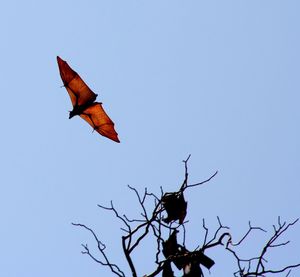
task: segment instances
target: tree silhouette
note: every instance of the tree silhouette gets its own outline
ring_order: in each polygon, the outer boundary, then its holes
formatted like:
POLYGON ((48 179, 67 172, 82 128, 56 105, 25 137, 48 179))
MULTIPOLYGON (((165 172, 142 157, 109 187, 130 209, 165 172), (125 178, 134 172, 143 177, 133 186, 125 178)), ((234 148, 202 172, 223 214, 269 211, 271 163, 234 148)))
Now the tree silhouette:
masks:
MULTIPOLYGON (((259 255, 252 257, 243 257, 240 250, 243 246, 245 241, 249 239, 250 234, 257 231, 267 233, 263 228, 252 226, 250 221, 248 230, 241 238, 237 239, 232 236, 229 227, 222 224, 220 218, 217 216, 218 226, 212 233, 207 227, 204 218, 202 222, 202 226, 204 233, 203 244, 192 250, 188 250, 185 245, 186 233, 186 226, 185 217, 188 211, 184 193, 188 189, 200 186, 208 182, 216 176, 217 172, 204 181, 193 184, 188 184, 188 165, 189 157, 183 161, 185 170, 184 178, 183 182, 178 191, 164 193, 162 186, 160 196, 150 193, 146 187, 142 194, 138 192, 134 187, 128 186, 131 191, 136 195, 141 211, 141 218, 132 219, 128 218, 125 214, 121 215, 114 206, 112 200, 109 206, 97 205, 102 209, 112 212, 122 225, 121 230, 125 233, 122 237, 122 249, 131 272, 131 276, 136 277, 140 276, 149 277, 157 276, 160 274, 164 277, 174 277, 174 265, 177 270, 182 272, 183 276, 196 277, 203 277, 213 266, 217 266, 213 258, 205 254, 206 250, 218 247, 223 247, 228 255, 232 255, 236 263, 236 270, 232 275, 242 277, 249 277, 275 275, 280 273, 284 273, 289 276, 293 268, 300 267, 300 263, 288 265, 277 269, 267 267, 268 261, 266 257, 267 251, 269 256, 272 249, 281 247, 287 245, 290 241, 282 242, 278 242, 281 237, 292 227, 297 223, 299 218, 290 223, 282 222, 280 217, 278 217, 277 224, 273 226, 273 234, 269 235, 267 241, 262 247, 259 255), (138 273, 132 258, 133 253, 139 248, 141 252, 141 242, 149 236, 156 239, 153 246, 155 249, 155 256, 152 257, 155 265, 151 273, 138 273), (180 232, 182 240, 179 244, 177 236, 180 232), (153 205, 149 210, 149 204, 153 205)), ((99 239, 94 230, 81 223, 71 223, 75 226, 81 227, 91 233, 97 245, 101 258, 96 258, 96 254, 91 252, 87 244, 82 244, 83 249, 82 253, 87 255, 100 265, 108 267, 113 274, 122 277, 126 276, 123 270, 108 257, 105 244, 99 239)))

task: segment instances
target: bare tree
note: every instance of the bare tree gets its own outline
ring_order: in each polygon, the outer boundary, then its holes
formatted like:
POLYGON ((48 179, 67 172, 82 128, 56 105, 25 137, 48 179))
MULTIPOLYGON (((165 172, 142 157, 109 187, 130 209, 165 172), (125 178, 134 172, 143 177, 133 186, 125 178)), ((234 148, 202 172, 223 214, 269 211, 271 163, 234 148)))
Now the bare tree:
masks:
MULTIPOLYGON (((141 211, 140 218, 131 219, 124 214, 120 214, 114 206, 112 200, 109 206, 97 205, 102 209, 112 212, 122 225, 121 230, 125 233, 122 237, 122 249, 131 272, 131 276, 135 277, 139 276, 150 277, 158 276, 160 274, 164 277, 174 277, 173 267, 182 272, 184 276, 194 277, 198 276, 200 277, 204 276, 204 269, 208 270, 216 264, 213 259, 205 254, 205 250, 217 247, 223 247, 229 255, 233 255, 237 268, 236 272, 233 273, 234 276, 247 277, 275 275, 281 273, 285 273, 287 277, 294 268, 300 267, 300 263, 296 264, 288 265, 278 269, 267 268, 266 252, 271 252, 273 248, 283 247, 289 243, 289 241, 277 242, 286 232, 298 222, 298 218, 291 223, 281 222, 281 217, 278 217, 277 225, 272 226, 274 231, 260 251, 260 255, 253 257, 242 257, 239 250, 245 241, 249 239, 250 234, 256 231, 267 233, 260 227, 253 227, 250 222, 247 232, 239 239, 235 241, 230 232, 230 228, 222 224, 220 218, 217 216, 218 226, 213 232, 209 231, 203 218, 202 226, 204 231, 204 236, 202 245, 192 250, 187 249, 185 243, 186 234, 185 219, 187 212, 187 203, 184 196, 184 192, 189 189, 203 185, 216 176, 217 172, 213 173, 207 180, 193 184, 188 184, 188 165, 189 157, 183 161, 185 170, 183 182, 178 191, 164 193, 162 186, 159 196, 149 192, 147 188, 140 194, 134 187, 128 186, 131 191, 135 194, 141 211), (153 259, 155 265, 151 273, 138 273, 137 268, 132 259, 133 255, 139 248, 141 252, 141 242, 149 236, 155 239, 154 248, 155 255, 153 259), (178 232, 182 234, 182 242, 178 243, 177 236, 178 232), (153 208, 148 208, 150 203, 153 208)), ((93 260, 103 266, 108 267, 113 274, 122 277, 126 276, 122 269, 108 257, 105 244, 99 239, 94 230, 83 224, 77 223, 72 223, 74 226, 78 226, 88 231, 93 237, 96 243, 101 258, 97 258, 95 253, 91 252, 87 244, 82 245, 83 249, 82 254, 86 254, 93 260)))

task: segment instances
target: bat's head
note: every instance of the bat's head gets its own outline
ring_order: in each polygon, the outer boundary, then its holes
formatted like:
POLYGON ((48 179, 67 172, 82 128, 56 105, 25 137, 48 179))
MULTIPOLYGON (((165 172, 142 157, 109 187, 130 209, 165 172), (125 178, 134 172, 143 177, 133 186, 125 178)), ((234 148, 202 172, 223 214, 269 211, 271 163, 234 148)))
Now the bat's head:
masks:
POLYGON ((75 116, 78 115, 82 114, 85 109, 86 109, 87 105, 82 105, 80 106, 76 105, 74 106, 72 111, 69 111, 69 119, 70 119, 75 116))
POLYGON ((77 115, 75 111, 73 110, 69 112, 69 119, 70 119, 76 115, 77 115))

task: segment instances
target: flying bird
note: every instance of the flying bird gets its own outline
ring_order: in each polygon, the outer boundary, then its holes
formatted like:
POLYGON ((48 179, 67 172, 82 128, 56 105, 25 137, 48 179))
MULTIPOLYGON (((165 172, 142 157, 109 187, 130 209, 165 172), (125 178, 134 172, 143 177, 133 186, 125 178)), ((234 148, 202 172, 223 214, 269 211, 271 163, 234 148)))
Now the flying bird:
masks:
POLYGON ((73 110, 69 114, 70 119, 74 116, 78 115, 88 123, 95 130, 100 134, 118 143, 120 142, 118 135, 114 128, 114 123, 106 113, 103 108, 101 103, 95 101, 97 96, 87 85, 81 78, 78 73, 71 68, 66 61, 62 60, 58 55, 57 60, 61 78, 66 89, 69 95, 73 106, 73 110))

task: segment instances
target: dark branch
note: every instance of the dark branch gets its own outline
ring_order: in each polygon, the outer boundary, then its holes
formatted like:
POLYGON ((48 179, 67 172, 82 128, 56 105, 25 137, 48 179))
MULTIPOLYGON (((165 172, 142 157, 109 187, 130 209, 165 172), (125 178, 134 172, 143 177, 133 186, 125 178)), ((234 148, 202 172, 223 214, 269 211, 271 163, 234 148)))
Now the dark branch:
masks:
MULTIPOLYGON (((285 272, 288 277, 292 269, 300 267, 300 264, 288 265, 280 269, 266 269, 266 253, 277 247, 283 247, 291 242, 290 241, 278 242, 278 239, 292 226, 298 222, 298 219, 290 223, 282 222, 278 216, 277 225, 273 225, 273 234, 262 248, 260 254, 254 257, 246 258, 241 258, 238 250, 253 232, 257 230, 266 233, 266 231, 260 227, 253 227, 249 220, 249 226, 245 234, 238 240, 234 244, 233 239, 228 227, 222 224, 220 218, 217 216, 218 226, 214 232, 211 232, 203 218, 202 226, 205 232, 202 247, 198 246, 193 252, 188 251, 185 244, 186 238, 186 225, 187 221, 184 221, 187 210, 187 203, 184 198, 184 191, 190 188, 202 185, 208 182, 215 177, 218 171, 204 181, 193 184, 188 184, 188 162, 191 156, 190 154, 187 159, 183 161, 184 165, 184 179, 178 191, 168 193, 164 193, 163 188, 160 186, 160 196, 157 196, 146 188, 140 193, 135 187, 127 186, 135 195, 137 199, 140 211, 137 218, 130 218, 125 214, 121 215, 114 206, 112 200, 109 207, 98 205, 102 209, 112 211, 115 217, 122 222, 121 230, 126 233, 122 237, 122 248, 127 262, 133 277, 142 276, 142 274, 138 274, 132 258, 133 253, 137 248, 141 248, 141 243, 146 237, 153 236, 155 240, 154 246, 155 252, 153 259, 155 262, 155 267, 151 273, 143 276, 151 277, 158 276, 162 271, 162 275, 166 274, 166 264, 169 270, 168 277, 172 271, 171 264, 181 270, 186 266, 192 267, 192 263, 198 262, 198 275, 204 276, 200 264, 208 269, 215 264, 211 258, 204 255, 205 250, 224 245, 227 252, 232 254, 236 261, 238 269, 233 276, 246 277, 264 276, 267 274, 276 274, 285 272), (166 243, 173 233, 177 233, 181 232, 182 243, 178 245, 177 241, 172 247, 172 241, 170 247, 175 249, 175 253, 165 254, 173 249, 165 250, 166 243), (202 259, 202 265, 199 257, 206 257, 206 264, 202 259), (168 213, 168 219, 164 218, 164 213, 168 213), (164 238, 167 233, 169 238, 164 238)), ((105 252, 106 246, 98 238, 93 230, 82 224, 71 223, 75 226, 81 227, 89 231, 93 236, 97 244, 98 250, 101 255, 101 260, 92 254, 87 244, 81 246, 85 249, 81 252, 87 255, 93 260, 101 265, 109 267, 114 274, 120 277, 125 277, 124 272, 115 264, 110 262, 105 252)), ((195 276, 191 274, 187 275, 183 276, 195 276)))
POLYGON ((104 266, 108 266, 112 272, 118 276, 123 277, 125 277, 125 275, 123 271, 115 264, 110 262, 105 252, 106 247, 98 238, 94 231, 90 228, 83 224, 76 223, 72 223, 72 225, 76 226, 81 227, 89 231, 93 236, 97 243, 97 246, 99 251, 104 259, 104 261, 102 261, 98 259, 96 259, 94 255, 91 254, 89 249, 87 245, 81 245, 84 247, 85 251, 82 251, 82 254, 86 254, 90 256, 92 259, 98 263, 99 263, 104 266))
POLYGON ((296 220, 288 224, 286 222, 282 223, 279 216, 278 219, 277 226, 273 225, 274 233, 263 247, 261 252, 259 256, 246 259, 242 259, 236 251, 228 246, 235 247, 241 245, 246 239, 250 233, 254 230, 259 230, 265 232, 265 230, 259 227, 253 227, 249 221, 249 229, 241 239, 235 244, 231 242, 226 248, 229 252, 233 254, 237 262, 239 270, 235 272, 235 276, 264 276, 267 274, 275 274, 282 273, 288 270, 287 277, 290 273, 291 269, 298 267, 300 267, 300 262, 299 264, 289 265, 277 270, 271 269, 266 269, 266 263, 267 261, 265 257, 266 254, 270 249, 278 247, 288 245, 289 241, 281 243, 275 243, 290 227, 297 223, 299 219, 296 220), (247 264, 247 269, 242 265, 245 263, 247 264))

